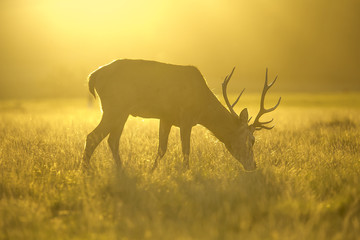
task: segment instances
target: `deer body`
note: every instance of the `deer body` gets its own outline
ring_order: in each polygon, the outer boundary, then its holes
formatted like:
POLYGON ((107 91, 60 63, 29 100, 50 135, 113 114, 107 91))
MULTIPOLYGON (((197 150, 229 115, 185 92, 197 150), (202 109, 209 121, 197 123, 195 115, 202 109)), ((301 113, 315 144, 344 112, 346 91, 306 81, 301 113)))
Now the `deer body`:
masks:
POLYGON ((151 61, 137 60, 118 60, 99 69, 90 75, 90 84, 94 86, 101 100, 103 111, 116 111, 146 118, 156 118, 170 121, 174 125, 179 126, 182 122, 186 121, 190 124, 196 124, 202 109, 211 101, 214 103, 215 97, 208 88, 201 74, 195 67, 189 66, 179 66, 151 61))
POLYGON ((157 167, 158 162, 166 153, 168 137, 172 125, 179 127, 185 168, 189 168, 189 161, 191 128, 197 124, 201 124, 210 130, 247 169, 255 169, 252 151, 253 138, 252 134, 253 130, 249 128, 247 111, 245 108, 240 115, 236 117, 223 106, 208 87, 205 80, 198 69, 192 66, 182 66, 143 60, 125 60, 115 61, 96 70, 89 77, 89 90, 95 96, 94 88, 101 100, 103 114, 101 122, 87 137, 83 159, 83 166, 87 167, 91 156, 98 144, 109 134, 108 143, 116 163, 120 168, 121 164, 119 153, 119 140, 125 123, 129 115, 147 118, 160 118, 158 153, 154 163, 153 170, 157 167), (248 142, 252 142, 251 147, 248 142))

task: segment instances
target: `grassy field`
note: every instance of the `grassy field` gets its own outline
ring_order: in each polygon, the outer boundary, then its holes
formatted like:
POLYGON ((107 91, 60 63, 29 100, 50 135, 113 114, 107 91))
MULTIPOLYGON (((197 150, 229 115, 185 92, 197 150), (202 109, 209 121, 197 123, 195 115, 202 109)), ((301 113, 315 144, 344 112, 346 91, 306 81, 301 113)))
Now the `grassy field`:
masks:
MULTIPOLYGON (((92 159, 94 170, 91 174, 84 174, 79 168, 85 137, 98 123, 101 111, 96 107, 89 109, 85 99, 56 100, 0 101, 0 239, 357 239, 360 235, 360 93, 307 95, 303 94, 281 94, 284 100, 277 111, 269 115, 275 118, 276 127, 271 131, 256 131, 254 150, 258 171, 245 172, 240 163, 233 159, 222 144, 201 126, 194 127, 191 142, 190 171, 182 172, 182 161, 178 128, 172 128, 168 151, 157 170, 151 174, 149 170, 156 155, 158 140, 158 120, 144 120, 140 118, 130 118, 124 130, 120 145, 120 152, 124 165, 124 173, 116 172, 110 151, 105 140, 97 149, 92 159)), ((259 96, 250 94, 239 104, 248 107, 252 116, 258 111, 259 96)), ((276 101, 277 92, 267 99, 269 105, 276 101)))

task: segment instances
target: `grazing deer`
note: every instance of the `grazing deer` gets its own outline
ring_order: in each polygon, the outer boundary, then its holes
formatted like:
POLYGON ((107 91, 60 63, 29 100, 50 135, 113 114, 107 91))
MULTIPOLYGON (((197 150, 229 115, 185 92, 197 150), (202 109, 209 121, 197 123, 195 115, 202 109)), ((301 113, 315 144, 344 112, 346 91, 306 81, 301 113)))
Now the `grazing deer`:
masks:
POLYGON ((256 166, 253 155, 253 146, 255 139, 253 135, 255 130, 266 129, 273 129, 265 125, 273 121, 260 122, 260 117, 264 114, 275 110, 279 105, 281 98, 274 107, 265 110, 264 101, 266 93, 275 82, 277 78, 270 84, 267 83, 267 71, 266 69, 265 83, 261 97, 260 110, 253 123, 249 126, 248 112, 245 107, 238 116, 233 109, 245 89, 240 94, 234 103, 230 104, 227 95, 227 87, 235 68, 225 79, 222 85, 223 96, 229 111, 222 105, 208 87, 204 78, 198 69, 192 66, 183 66, 167 64, 153 61, 139 60, 117 60, 94 71, 89 77, 89 91, 95 97, 95 90, 100 98, 103 112, 102 118, 98 126, 87 136, 82 164, 85 169, 90 163, 90 158, 98 144, 109 134, 108 143, 117 166, 121 168, 121 162, 119 154, 119 140, 125 123, 129 115, 150 118, 156 118, 160 119, 158 152, 152 170, 156 168, 160 159, 164 156, 167 149, 168 138, 172 125, 179 126, 182 147, 184 168, 189 169, 190 137, 192 127, 199 123, 211 131, 226 147, 235 158, 240 161, 246 170, 254 170, 256 166))

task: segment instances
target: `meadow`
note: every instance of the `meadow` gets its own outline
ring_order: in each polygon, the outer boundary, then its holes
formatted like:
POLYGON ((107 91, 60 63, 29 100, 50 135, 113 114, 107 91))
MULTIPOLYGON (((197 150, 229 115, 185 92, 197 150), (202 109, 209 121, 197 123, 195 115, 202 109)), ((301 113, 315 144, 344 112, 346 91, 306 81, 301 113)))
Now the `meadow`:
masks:
MULTIPOLYGON (((272 131, 261 130, 255 133, 254 152, 258 169, 247 173, 219 141, 205 128, 198 126, 193 129, 191 140, 190 171, 182 171, 182 160, 178 128, 173 128, 170 135, 168 151, 155 172, 151 173, 150 169, 157 152, 158 138, 158 119, 129 118, 120 141, 120 152, 124 167, 123 171, 116 171, 106 140, 101 143, 92 158, 93 171, 85 174, 79 167, 86 135, 98 124, 101 113, 97 106, 89 107, 86 99, 18 100, 0 100, 0 239, 340 239, 357 239, 360 235, 360 93, 320 94, 288 94, 271 93, 266 102, 270 107, 280 94, 283 98, 280 107, 267 118, 274 117, 275 127, 272 131)), ((248 94, 238 105, 249 107, 250 117, 258 113, 259 95, 248 94)))

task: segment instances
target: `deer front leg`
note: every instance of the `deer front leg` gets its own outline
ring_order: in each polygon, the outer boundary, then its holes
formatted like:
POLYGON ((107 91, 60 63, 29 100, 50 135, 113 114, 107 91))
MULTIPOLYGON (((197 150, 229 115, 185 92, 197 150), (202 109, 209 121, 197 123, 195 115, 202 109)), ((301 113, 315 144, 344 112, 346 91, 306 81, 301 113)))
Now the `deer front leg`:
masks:
POLYGON ((168 139, 169 134, 171 129, 172 124, 164 120, 160 120, 159 133, 159 143, 157 157, 156 156, 152 169, 153 172, 157 167, 158 165, 158 161, 165 155, 167 149, 168 139))
POLYGON ((184 160, 183 161, 183 165, 185 170, 189 170, 189 163, 190 145, 190 139, 192 126, 183 126, 181 127, 180 128, 180 132, 182 147, 182 151, 184 160))

